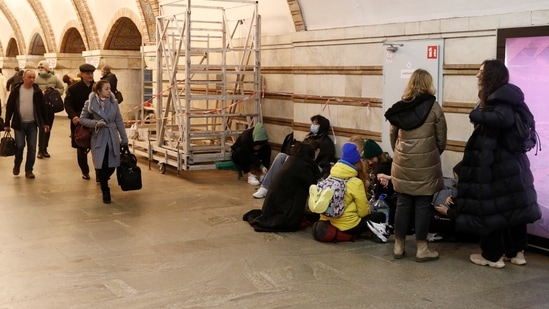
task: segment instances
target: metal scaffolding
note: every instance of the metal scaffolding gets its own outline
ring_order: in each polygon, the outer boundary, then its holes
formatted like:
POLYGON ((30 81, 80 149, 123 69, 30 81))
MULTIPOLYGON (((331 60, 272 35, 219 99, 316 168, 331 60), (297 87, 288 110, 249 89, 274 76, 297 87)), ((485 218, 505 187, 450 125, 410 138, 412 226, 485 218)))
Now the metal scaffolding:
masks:
MULTIPOLYGON (((148 131, 146 140, 135 133, 130 141, 136 153, 147 156, 150 161, 158 161, 160 171, 165 172, 165 165, 175 166, 178 170, 211 169, 217 161, 230 160, 230 146, 242 131, 261 121, 260 93, 261 89, 260 62, 260 19, 257 1, 232 0, 187 0, 171 2, 161 5, 156 24, 156 63, 155 82, 156 96, 143 109, 155 115, 149 115, 147 123, 156 122, 156 126, 148 131)), ((143 121, 137 125, 137 131, 142 132, 140 127, 146 127, 143 121)), ((148 114, 142 110, 142 115, 148 114)))

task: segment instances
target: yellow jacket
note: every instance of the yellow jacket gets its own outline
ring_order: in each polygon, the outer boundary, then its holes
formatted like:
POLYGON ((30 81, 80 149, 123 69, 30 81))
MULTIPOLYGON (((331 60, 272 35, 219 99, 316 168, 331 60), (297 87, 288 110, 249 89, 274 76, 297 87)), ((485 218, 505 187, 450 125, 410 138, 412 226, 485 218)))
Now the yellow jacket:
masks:
POLYGON ((330 175, 331 176, 344 179, 349 178, 346 184, 344 203, 345 210, 341 217, 335 218, 320 215, 320 220, 326 220, 341 231, 345 231, 353 228, 357 226, 362 218, 369 214, 369 207, 364 186, 362 180, 356 177, 358 174, 357 169, 343 162, 339 161, 331 168, 330 175))

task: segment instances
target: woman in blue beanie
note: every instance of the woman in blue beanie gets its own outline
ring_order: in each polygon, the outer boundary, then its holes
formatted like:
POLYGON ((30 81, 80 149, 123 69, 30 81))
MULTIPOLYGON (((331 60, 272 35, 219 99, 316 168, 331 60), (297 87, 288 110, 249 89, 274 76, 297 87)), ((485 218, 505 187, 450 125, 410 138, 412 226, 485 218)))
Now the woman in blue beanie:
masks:
MULTIPOLYGON (((351 143, 345 143, 342 148, 342 158, 330 169, 330 177, 333 177, 346 180, 344 203, 344 211, 342 215, 336 218, 327 216, 323 214, 320 215, 320 221, 328 221, 338 230, 358 237, 369 231, 373 232, 381 242, 386 242, 387 238, 386 231, 382 230, 376 229, 372 223, 380 223, 385 222, 385 214, 381 213, 370 213, 370 207, 367 200, 364 185, 361 179, 357 177, 358 173, 357 165, 361 163, 361 157, 355 144, 351 143)), ((315 235, 316 240, 322 238, 315 235)), ((315 228, 312 232, 315 233, 315 228)))

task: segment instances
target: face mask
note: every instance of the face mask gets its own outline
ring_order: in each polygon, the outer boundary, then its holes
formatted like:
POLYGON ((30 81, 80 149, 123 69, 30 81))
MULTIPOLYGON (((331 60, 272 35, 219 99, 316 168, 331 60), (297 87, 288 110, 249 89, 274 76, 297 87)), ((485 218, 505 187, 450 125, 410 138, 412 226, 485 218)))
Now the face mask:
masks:
POLYGON ((41 75, 45 75, 49 73, 45 70, 40 70, 39 73, 41 75))
POLYGON ((313 134, 317 134, 319 130, 319 125, 317 124, 313 124, 315 123, 311 124, 310 130, 313 134))

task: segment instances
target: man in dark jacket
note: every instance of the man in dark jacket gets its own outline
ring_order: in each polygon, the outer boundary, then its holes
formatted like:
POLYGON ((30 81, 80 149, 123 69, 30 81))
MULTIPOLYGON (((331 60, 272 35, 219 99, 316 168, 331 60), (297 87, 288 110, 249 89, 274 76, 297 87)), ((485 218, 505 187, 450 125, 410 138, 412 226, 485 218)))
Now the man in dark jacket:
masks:
POLYGON ((23 76, 23 82, 15 85, 9 96, 6 109, 6 119, 4 127, 4 131, 10 132, 10 127, 15 130, 15 137, 17 148, 14 161, 13 174, 18 176, 20 172, 20 166, 22 162, 25 143, 27 144, 27 156, 25 166, 25 177, 31 179, 35 178, 33 171, 36 155, 38 127, 43 128, 48 133, 51 124, 46 114, 43 94, 39 87, 34 82, 37 74, 31 70, 25 70, 23 76))
POLYGON ((15 85, 16 85, 22 82, 23 70, 19 70, 21 69, 18 67, 14 67, 14 70, 15 72, 12 77, 7 80, 6 87, 8 91, 11 91, 15 85))
POLYGON ((71 122, 70 126, 71 132, 71 146, 77 149, 77 161, 82 173, 82 178, 86 180, 90 180, 88 160, 87 155, 89 149, 82 148, 77 145, 74 138, 74 133, 79 120, 82 109, 92 90, 94 83, 93 74, 95 70, 95 66, 88 64, 84 64, 79 67, 81 76, 81 80, 78 82, 71 85, 67 90, 67 94, 64 101, 65 111, 66 111, 71 122))

